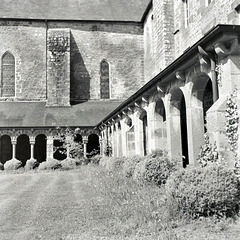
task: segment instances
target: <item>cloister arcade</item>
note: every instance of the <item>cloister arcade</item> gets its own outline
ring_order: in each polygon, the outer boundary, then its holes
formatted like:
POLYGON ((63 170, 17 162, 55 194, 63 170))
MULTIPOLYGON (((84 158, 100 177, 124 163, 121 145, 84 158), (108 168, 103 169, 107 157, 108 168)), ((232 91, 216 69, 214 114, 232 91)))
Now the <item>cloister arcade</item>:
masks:
POLYGON ((216 143, 220 157, 226 153, 230 147, 225 132, 225 116, 227 95, 239 87, 240 64, 239 45, 237 38, 237 32, 236 37, 232 41, 233 35, 218 35, 216 38, 204 37, 168 67, 149 82, 104 119, 99 125, 103 146, 110 145, 113 150, 113 156, 126 156, 139 155, 143 156, 152 152, 158 149, 166 150, 171 157, 181 159, 183 168, 189 165, 197 165, 197 160, 200 149, 204 142, 205 132, 209 135, 211 143, 216 143), (207 51, 202 48, 200 44, 202 41, 207 51))
MULTIPOLYGON (((24 166, 28 159, 35 159, 40 163, 47 160, 52 158, 60 160, 66 159, 68 157, 66 153, 62 153, 61 150, 62 143, 59 139, 59 132, 56 130, 52 130, 46 129, 41 131, 32 129, 26 130, 28 129, 14 129, 16 130, 11 129, 7 130, 0 130, 0 161, 3 165, 7 161, 13 159, 17 159, 21 161, 24 166)), ((74 142, 78 143, 83 145, 83 156, 86 157, 94 150, 99 151, 99 137, 97 131, 92 130, 78 134, 74 137, 72 137, 74 142)))

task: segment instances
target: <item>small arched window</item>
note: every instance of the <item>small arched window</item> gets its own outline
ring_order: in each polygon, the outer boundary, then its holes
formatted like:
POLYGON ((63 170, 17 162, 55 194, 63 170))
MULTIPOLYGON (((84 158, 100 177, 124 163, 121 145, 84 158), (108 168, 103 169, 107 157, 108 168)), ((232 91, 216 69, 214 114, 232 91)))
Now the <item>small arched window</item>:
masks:
POLYGON ((2 66, 1 85, 1 97, 14 97, 15 95, 15 59, 13 55, 11 53, 7 52, 2 56, 2 66))
POLYGON ((110 98, 109 83, 109 65, 107 61, 105 60, 103 60, 100 65, 100 98, 103 99, 108 99, 110 98))

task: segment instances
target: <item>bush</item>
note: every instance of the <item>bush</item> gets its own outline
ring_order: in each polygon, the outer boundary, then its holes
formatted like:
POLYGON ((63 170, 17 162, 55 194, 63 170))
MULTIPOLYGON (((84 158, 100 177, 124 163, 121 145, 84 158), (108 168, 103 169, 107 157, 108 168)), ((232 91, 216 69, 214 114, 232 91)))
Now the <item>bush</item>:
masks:
POLYGON ((159 186, 166 183, 167 180, 171 173, 175 171, 180 168, 179 162, 175 159, 170 159, 166 153, 162 151, 155 154, 150 155, 147 160, 146 162, 144 180, 149 181, 147 182, 152 182, 159 186))
POLYGON ((135 156, 127 158, 125 160, 123 164, 123 172, 124 176, 129 177, 133 177, 133 174, 137 164, 142 161, 143 161, 143 157, 136 155, 135 156))
POLYGON ((105 167, 108 171, 113 171, 111 172, 116 171, 122 171, 123 167, 123 164, 126 159, 125 157, 102 157, 100 161, 100 165, 105 167))
POLYGON ((143 160, 136 164, 135 168, 132 175, 133 179, 138 180, 144 180, 145 177, 146 167, 147 158, 144 158, 143 160))
POLYGON ((53 170, 60 169, 62 167, 61 162, 55 159, 50 159, 44 162, 40 163, 39 168, 39 170, 53 170))
POLYGON ((183 212, 182 213, 192 218, 212 216, 221 217, 235 217, 239 210, 240 198, 240 185, 239 180, 233 172, 233 171, 223 166, 211 166, 203 168, 199 167, 195 168, 188 167, 186 170, 182 169, 177 171, 171 175, 166 184, 167 196, 167 202, 171 208, 174 208, 175 214, 183 212))
POLYGON ((166 152, 162 151, 158 151, 144 158, 144 160, 137 163, 135 169, 133 173, 133 178, 137 180, 143 180, 145 181, 154 183, 160 186, 161 185, 166 183, 166 181, 172 172, 178 170, 179 166, 178 162, 174 159, 169 159, 169 158, 166 152))
POLYGON ((4 166, 1 162, 0 165, 0 170, 4 170, 4 166))
POLYGON ((30 159, 28 160, 27 160, 26 164, 24 168, 26 169, 24 170, 32 170, 38 167, 39 166, 39 162, 35 159, 30 159))
POLYGON ((92 157, 91 156, 90 161, 91 163, 96 164, 98 165, 102 157, 103 156, 97 155, 96 155, 92 157))
POLYGON ((16 170, 22 167, 22 162, 16 159, 11 159, 13 160, 9 160, 5 162, 4 167, 5 170, 16 170))
POLYGON ((81 160, 77 159, 70 158, 63 160, 59 163, 61 163, 61 169, 63 170, 67 170, 74 169, 78 166, 81 165, 81 160))

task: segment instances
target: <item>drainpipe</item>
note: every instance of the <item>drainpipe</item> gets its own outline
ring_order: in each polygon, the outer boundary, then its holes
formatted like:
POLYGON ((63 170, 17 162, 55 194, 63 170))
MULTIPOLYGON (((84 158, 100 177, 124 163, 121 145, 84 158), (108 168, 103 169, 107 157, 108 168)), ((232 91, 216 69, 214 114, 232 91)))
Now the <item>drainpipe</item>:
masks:
POLYGON ((215 63, 214 57, 211 53, 207 53, 201 46, 198 46, 198 50, 200 54, 209 58, 210 59, 211 75, 212 79, 213 95, 213 102, 215 103, 219 97, 217 81, 217 75, 215 70, 216 66, 216 61, 215 63))

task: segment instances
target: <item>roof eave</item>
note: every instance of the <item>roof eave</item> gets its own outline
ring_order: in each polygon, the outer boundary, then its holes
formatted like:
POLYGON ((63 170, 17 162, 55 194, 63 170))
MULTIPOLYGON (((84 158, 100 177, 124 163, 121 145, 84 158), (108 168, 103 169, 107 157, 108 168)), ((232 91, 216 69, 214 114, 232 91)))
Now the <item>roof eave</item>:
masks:
POLYGON ((236 25, 223 25, 221 24, 216 26, 211 29, 198 41, 192 46, 190 47, 178 58, 162 71, 151 80, 130 97, 126 100, 118 107, 101 121, 98 125, 95 126, 99 127, 102 123, 109 121, 108 120, 118 113, 123 109, 130 105, 131 102, 135 101, 140 98, 142 94, 153 87, 153 85, 165 78, 169 73, 170 75, 173 70, 174 69, 178 69, 189 56, 193 57, 194 55, 198 54, 198 46, 208 47, 209 49, 209 44, 207 43, 211 42, 212 43, 214 39, 219 39, 221 35, 225 32, 232 32, 239 33, 240 31, 240 26, 236 25))

